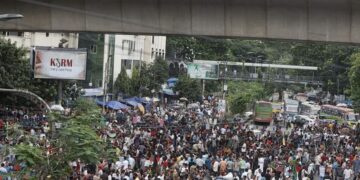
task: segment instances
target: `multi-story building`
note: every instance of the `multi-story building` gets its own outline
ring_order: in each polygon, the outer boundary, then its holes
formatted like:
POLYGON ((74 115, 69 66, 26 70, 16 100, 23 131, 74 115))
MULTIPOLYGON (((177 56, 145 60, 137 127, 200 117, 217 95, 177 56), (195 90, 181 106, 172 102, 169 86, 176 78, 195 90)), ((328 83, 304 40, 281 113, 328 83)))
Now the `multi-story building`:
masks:
POLYGON ((17 48, 18 47, 23 47, 27 49, 30 49, 31 47, 38 46, 43 46, 58 47, 62 44, 63 47, 72 48, 77 48, 78 46, 78 34, 76 33, 59 33, 37 32, 12 32, 4 31, 0 34, 0 38, 1 37, 5 39, 9 39, 12 42, 16 43, 17 48))
POLYGON ((154 36, 132 35, 97 34, 87 33, 80 33, 79 38, 79 48, 87 48, 88 50, 87 77, 83 87, 90 87, 94 88, 103 87, 106 83, 110 89, 112 85, 122 70, 126 71, 130 78, 134 68, 140 67, 141 63, 152 63, 156 57, 160 57, 165 58, 166 38, 165 36, 154 36))

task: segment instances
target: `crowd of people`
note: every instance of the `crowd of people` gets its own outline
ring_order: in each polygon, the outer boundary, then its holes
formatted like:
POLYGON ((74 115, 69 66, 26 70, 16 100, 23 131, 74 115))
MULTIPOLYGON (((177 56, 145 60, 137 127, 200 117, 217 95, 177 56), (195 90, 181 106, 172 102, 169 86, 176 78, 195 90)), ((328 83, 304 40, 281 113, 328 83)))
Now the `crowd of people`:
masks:
MULTIPOLYGON (((112 180, 154 180, 208 179, 245 180, 272 180, 285 179, 300 180, 321 179, 347 180, 360 178, 360 157, 358 153, 360 149, 358 128, 353 129, 344 125, 319 122, 311 126, 301 126, 291 125, 290 128, 275 124, 270 126, 266 125, 254 126, 247 122, 234 122, 222 120, 218 107, 218 98, 212 98, 201 104, 194 105, 189 108, 185 106, 166 106, 154 105, 151 110, 144 114, 136 110, 110 110, 104 115, 107 119, 106 127, 100 131, 99 136, 110 143, 116 150, 117 160, 103 159, 96 164, 84 164, 80 159, 69 164, 74 169, 70 179, 97 180, 101 179, 112 180)), ((37 133, 30 127, 31 134, 44 138, 48 130, 45 115, 39 114, 30 116, 23 113, 19 119, 34 118, 39 122, 40 129, 37 133)), ((0 174, 19 169, 20 167, 12 165, 13 156, 9 156, 0 166, 0 174)), ((15 114, 7 114, 11 117, 15 114)))
POLYGON ((84 179, 176 179, 240 179, 247 180, 296 179, 300 180, 321 179, 350 179, 359 177, 360 169, 360 158, 357 153, 360 147, 358 141, 357 130, 343 125, 319 122, 312 126, 298 126, 292 125, 289 129, 279 125, 265 126, 251 126, 250 123, 221 121, 217 104, 218 100, 214 98, 203 104, 190 108, 181 107, 175 108, 170 107, 162 108, 156 106, 144 116, 137 112, 120 111, 108 116, 107 128, 102 132, 101 137, 111 141, 113 147, 116 147, 119 158, 115 161, 104 159, 92 168, 77 168, 84 179))

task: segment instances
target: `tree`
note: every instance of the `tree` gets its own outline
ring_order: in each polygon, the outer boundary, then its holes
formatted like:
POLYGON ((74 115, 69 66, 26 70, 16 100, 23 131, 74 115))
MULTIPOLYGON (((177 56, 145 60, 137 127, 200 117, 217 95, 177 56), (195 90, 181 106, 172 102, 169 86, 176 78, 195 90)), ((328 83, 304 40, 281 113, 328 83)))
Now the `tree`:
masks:
POLYGON ((246 82, 232 81, 228 83, 228 94, 227 99, 229 103, 230 107, 229 108, 232 113, 244 113, 249 105, 253 103, 254 101, 263 99, 264 98, 268 95, 269 95, 267 91, 264 89, 264 85, 260 83, 254 82, 246 82))
POLYGON ((78 98, 74 104, 75 106, 70 117, 66 117, 56 113, 50 114, 50 124, 58 122, 63 123, 62 128, 56 130, 54 129, 50 129, 53 135, 49 136, 49 147, 33 147, 28 144, 34 144, 36 140, 31 139, 30 136, 15 127, 10 129, 9 136, 14 137, 22 137, 19 141, 23 143, 15 147, 15 151, 18 161, 26 163, 25 172, 35 171, 36 179, 42 179, 50 174, 52 179, 61 179, 67 176, 72 171, 68 163, 68 162, 80 159, 82 162, 94 164, 98 162, 102 158, 114 158, 114 154, 112 148, 106 146, 106 142, 97 134, 98 129, 102 128, 100 108, 92 101, 80 98, 78 98))
POLYGON ((351 98, 353 101, 353 106, 356 112, 360 112, 360 53, 356 53, 351 56, 351 63, 352 65, 349 72, 350 85, 351 89, 351 98))
POLYGON ((168 78, 168 65, 166 61, 162 58, 161 57, 157 57, 152 65, 150 65, 150 68, 149 68, 152 75, 150 78, 150 80, 151 80, 149 85, 151 89, 159 90, 161 86, 161 84, 165 83, 168 78))
POLYGON ((189 99, 188 100, 192 101, 196 101, 200 100, 201 89, 200 84, 198 81, 190 78, 186 75, 182 76, 181 76, 173 89, 175 90, 173 91, 179 91, 181 97, 185 97, 189 99))
POLYGON ((140 93, 141 84, 140 83, 140 73, 138 69, 136 68, 135 67, 132 71, 132 75, 130 79, 130 90, 129 94, 132 96, 138 96, 140 93))
POLYGON ((130 90, 130 79, 127 74, 125 69, 123 68, 117 78, 114 84, 114 89, 115 93, 118 93, 129 94, 130 90))
POLYGON ((0 38, 0 87, 7 88, 12 88, 25 89, 30 91, 40 96, 44 99, 48 101, 52 101, 56 95, 56 81, 52 80, 40 79, 36 79, 32 78, 33 74, 33 70, 31 69, 30 60, 26 56, 27 50, 24 48, 18 48, 15 43, 10 42, 0 38))
POLYGON ((153 79, 152 76, 153 76, 151 70, 151 66, 150 66, 145 63, 141 64, 141 67, 139 75, 140 77, 139 76, 140 91, 141 95, 146 96, 151 96, 151 84, 153 79))
POLYGON ((15 44, 8 41, 3 40, 5 39, 0 39, 0 87, 9 88, 22 88, 26 89, 30 86, 30 82, 31 72, 30 65, 28 59, 26 59, 26 50, 23 48, 17 48, 15 44))

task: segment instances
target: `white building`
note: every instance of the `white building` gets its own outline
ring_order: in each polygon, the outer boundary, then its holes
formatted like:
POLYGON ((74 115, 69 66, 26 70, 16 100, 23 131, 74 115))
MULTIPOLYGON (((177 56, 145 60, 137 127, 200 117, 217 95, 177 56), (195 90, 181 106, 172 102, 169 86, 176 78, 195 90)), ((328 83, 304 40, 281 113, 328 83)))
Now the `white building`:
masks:
POLYGON ((153 62, 158 56, 165 58, 166 46, 166 36, 154 36, 132 35, 105 35, 104 46, 105 44, 104 53, 104 63, 103 70, 104 78, 103 82, 105 82, 106 72, 109 74, 109 81, 111 77, 113 82, 115 82, 122 69, 126 70, 129 77, 131 77, 132 71, 134 68, 139 67, 141 63, 145 63, 149 64, 153 62), (113 62, 108 61, 113 58, 113 62), (110 69, 112 69, 112 73, 109 73, 110 69), (114 67, 108 67, 112 65, 114 67))
POLYGON ((59 33, 37 32, 13 32, 3 31, 0 35, 3 39, 8 39, 15 43, 17 47, 23 47, 27 49, 29 49, 34 46, 42 46, 59 47, 59 43, 60 43, 62 39, 68 41, 65 43, 63 43, 63 47, 72 48, 77 48, 78 46, 78 34, 76 33, 59 33))

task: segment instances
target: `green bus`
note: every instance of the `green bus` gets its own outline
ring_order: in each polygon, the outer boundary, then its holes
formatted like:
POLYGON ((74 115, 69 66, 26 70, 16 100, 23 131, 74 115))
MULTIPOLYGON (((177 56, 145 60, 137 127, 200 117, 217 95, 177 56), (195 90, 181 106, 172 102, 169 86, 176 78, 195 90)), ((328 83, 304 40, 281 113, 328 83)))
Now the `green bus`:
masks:
POLYGON ((270 102, 262 101, 256 101, 254 107, 254 122, 271 123, 271 122, 273 119, 273 113, 272 104, 270 102))

